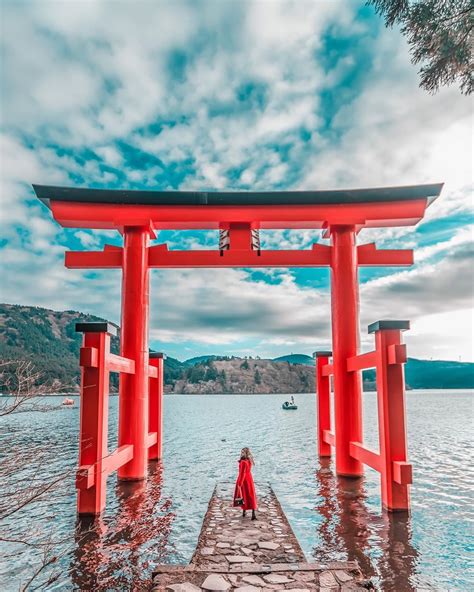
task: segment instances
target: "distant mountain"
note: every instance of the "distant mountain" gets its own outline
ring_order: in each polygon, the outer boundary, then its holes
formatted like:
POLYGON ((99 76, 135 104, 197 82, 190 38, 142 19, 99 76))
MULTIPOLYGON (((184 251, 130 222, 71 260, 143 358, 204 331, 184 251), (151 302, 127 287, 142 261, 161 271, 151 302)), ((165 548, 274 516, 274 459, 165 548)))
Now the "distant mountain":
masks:
MULTIPOLYGON (((412 358, 408 358, 405 368, 405 379, 407 387, 411 389, 423 389, 440 388, 453 389, 474 388, 474 364, 453 361, 431 360, 425 360, 412 358)), ((292 364, 301 364, 314 366, 315 362, 312 357, 302 354, 291 354, 277 358, 272 361, 286 361, 292 364)), ((375 370, 371 369, 363 372, 363 380, 365 388, 375 388, 375 370)))
POLYGON ((204 362, 208 362, 210 360, 214 360, 223 356, 211 355, 201 355, 203 356, 198 356, 188 359, 181 363, 185 366, 193 366, 204 362))
POLYGON ((316 361, 310 356, 303 354, 288 354, 290 355, 285 355, 273 359, 274 362, 287 362, 291 364, 311 365, 314 366, 316 361))
POLYGON ((308 366, 291 364, 250 358, 224 357, 214 356, 196 364, 188 366, 179 380, 165 388, 169 392, 190 394, 209 393, 234 393, 238 394, 265 393, 293 393, 314 392, 315 386, 314 370, 308 366))
MULTIPOLYGON (((30 359, 42 375, 41 380, 50 382, 59 381, 66 390, 77 390, 80 376, 78 361, 82 335, 75 333, 75 323, 79 321, 101 321, 105 319, 74 311, 59 312, 43 308, 5 304, 0 304, 0 350, 1 374, 4 380, 12 373, 13 361, 30 359)), ((286 393, 315 392, 314 360, 310 356, 302 354, 290 354, 270 360, 212 355, 197 356, 182 362, 170 357, 166 359, 164 369, 165 391, 175 393, 286 393)), ((474 364, 457 362, 422 360, 410 358, 406 365, 406 383, 408 388, 474 388, 474 364)), ((375 389, 375 370, 363 372, 364 388, 369 391, 375 389)), ((112 352, 119 353, 119 339, 112 337, 112 352)), ((111 386, 116 389, 118 382, 117 374, 111 374, 111 386)), ((0 391, 7 388, 0 384, 0 391)))
MULTIPOLYGON (((75 322, 102 322, 102 318, 74 311, 55 311, 39 307, 4 304, 0 304, 0 360, 3 364, 2 368, 3 380, 0 384, 0 391, 5 390, 5 383, 13 372, 13 364, 9 363, 20 360, 31 360, 40 374, 37 382, 48 382, 59 381, 65 391, 77 390, 79 384, 80 374, 78 363, 79 352, 82 342, 82 335, 75 332, 75 322)), ((169 357, 165 367, 165 381, 171 382, 182 374, 182 363, 169 357)), ((119 353, 119 337, 111 337, 111 352, 119 353)), ((113 389, 118 386, 118 375, 113 372, 110 376, 110 382, 113 389)))
POLYGON ((451 361, 445 361, 425 360, 409 358, 407 362, 405 372, 407 385, 414 389, 437 388, 455 389, 470 388, 474 388, 474 364, 451 361))

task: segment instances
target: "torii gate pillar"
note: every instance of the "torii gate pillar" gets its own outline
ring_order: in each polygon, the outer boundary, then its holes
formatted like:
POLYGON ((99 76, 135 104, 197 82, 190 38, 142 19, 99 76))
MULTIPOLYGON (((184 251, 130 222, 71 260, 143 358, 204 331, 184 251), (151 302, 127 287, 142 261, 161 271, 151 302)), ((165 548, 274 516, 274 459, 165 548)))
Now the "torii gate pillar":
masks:
POLYGON ((135 361, 135 372, 131 374, 123 374, 120 381, 119 404, 119 447, 129 444, 133 445, 133 457, 129 462, 118 469, 118 479, 123 480, 139 480, 145 478, 147 473, 148 399, 149 382, 148 375, 149 357, 148 336, 149 314, 149 268, 148 263, 149 227, 125 227, 124 232, 121 339, 121 356, 135 361))
POLYGON ((359 476, 363 474, 363 465, 350 454, 350 441, 362 442, 362 411, 361 400, 362 392, 359 372, 348 372, 346 359, 358 355, 359 343, 359 292, 357 251, 355 226, 332 226, 330 230, 332 240, 331 281, 332 329, 334 382, 334 402, 335 426, 336 471, 339 475, 350 476, 359 476))

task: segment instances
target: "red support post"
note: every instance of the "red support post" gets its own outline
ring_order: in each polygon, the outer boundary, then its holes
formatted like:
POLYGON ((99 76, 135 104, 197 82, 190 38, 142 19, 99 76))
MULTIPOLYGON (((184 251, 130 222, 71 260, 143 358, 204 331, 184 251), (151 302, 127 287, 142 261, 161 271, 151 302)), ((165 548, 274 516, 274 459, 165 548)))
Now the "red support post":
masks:
POLYGON ((133 445, 133 458, 118 470, 119 480, 139 480, 145 478, 147 473, 147 465, 149 361, 148 345, 149 305, 149 270, 148 265, 149 227, 124 227, 124 236, 122 299, 121 346, 121 355, 135 362, 135 374, 125 374, 121 376, 119 407, 119 447, 129 444, 133 445))
POLYGON ((407 461, 407 438, 406 438, 404 369, 403 365, 406 361, 406 353, 402 344, 401 331, 409 329, 409 321, 379 321, 369 326, 369 333, 375 333, 377 358, 377 392, 378 402, 382 503, 383 507, 390 511, 408 511, 410 506, 409 485, 412 481, 411 466, 407 461))
POLYGON ((80 427, 79 466, 77 477, 78 496, 77 505, 79 515, 98 515, 105 508, 107 472, 103 470, 103 464, 107 454, 108 417, 109 375, 107 367, 107 358, 110 348, 110 335, 116 335, 115 327, 107 323, 78 323, 76 330, 84 333, 81 355, 80 427))
POLYGON ((154 443, 148 448, 148 458, 151 460, 157 460, 162 458, 163 424, 163 382, 164 360, 165 356, 163 353, 153 352, 149 354, 150 358, 150 366, 156 368, 156 377, 150 377, 149 394, 149 434, 156 434, 156 437, 151 438, 154 443))
POLYGON ((359 476, 363 474, 363 466, 361 462, 350 455, 350 441, 358 442, 362 441, 361 383, 358 372, 349 372, 347 368, 347 359, 357 355, 359 346, 359 310, 358 269, 355 226, 332 226, 330 230, 332 239, 331 280, 334 392, 336 460, 336 474, 352 477, 359 476))
POLYGON ((330 376, 323 374, 323 367, 329 364, 329 359, 332 355, 332 352, 326 351, 319 351, 314 354, 316 357, 316 385, 317 395, 318 447, 319 457, 331 457, 331 445, 325 441, 324 436, 325 430, 330 431, 331 429, 330 389, 330 376))

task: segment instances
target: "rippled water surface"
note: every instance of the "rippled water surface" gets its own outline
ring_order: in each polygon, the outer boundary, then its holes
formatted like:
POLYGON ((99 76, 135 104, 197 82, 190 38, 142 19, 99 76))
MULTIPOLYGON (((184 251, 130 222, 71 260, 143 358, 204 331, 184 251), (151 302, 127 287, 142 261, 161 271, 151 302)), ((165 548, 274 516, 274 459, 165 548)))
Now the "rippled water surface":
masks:
MULTIPOLYGON (((74 479, 78 433, 78 408, 60 408, 47 412, 31 411, 2 419, 1 430, 3 460, 14 460, 8 480, 0 484, 1 495, 13 498, 26 483, 41 483, 52 474, 62 478, 58 489, 3 521, 3 537, 14 539, 28 533, 29 543, 42 542, 51 531, 52 548, 59 558, 46 572, 54 574, 47 590, 132 590, 131 581, 144 581, 155 563, 189 562, 215 481, 235 479, 238 451, 248 444, 256 454, 255 481, 270 481, 308 558, 323 560, 357 559, 365 574, 372 577, 382 590, 472 590, 474 586, 469 564, 472 547, 473 522, 470 456, 472 440, 472 391, 412 391, 407 394, 409 450, 414 469, 411 516, 381 514, 378 473, 368 468, 363 480, 337 479, 331 463, 320 464, 315 453, 315 396, 295 395, 299 410, 291 412, 281 410, 284 395, 248 396, 165 396, 165 435, 163 464, 152 464, 149 480, 139 484, 117 485, 115 475, 108 478, 108 508, 103 520, 95 524, 76 523, 74 479)), ((39 549, 12 541, 1 545, 0 589, 17 591, 38 566, 39 549)), ((377 448, 375 393, 364 395, 365 443, 377 448)), ((112 449, 116 440, 117 397, 110 397, 109 443, 112 449)), ((47 404, 59 405, 60 399, 48 399, 47 404)))

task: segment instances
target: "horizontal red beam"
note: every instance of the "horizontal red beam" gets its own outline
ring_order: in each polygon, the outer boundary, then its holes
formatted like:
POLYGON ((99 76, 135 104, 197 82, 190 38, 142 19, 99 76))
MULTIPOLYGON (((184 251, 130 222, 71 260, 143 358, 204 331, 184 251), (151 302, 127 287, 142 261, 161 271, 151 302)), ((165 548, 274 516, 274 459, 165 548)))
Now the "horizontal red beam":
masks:
POLYGON ((378 250, 373 242, 372 244, 361 245, 357 247, 357 261, 360 266, 409 266, 414 264, 414 252, 410 249, 402 250, 388 249, 378 250))
POLYGON ((82 465, 77 469, 76 476, 76 489, 80 489, 83 490, 88 489, 94 485, 95 479, 95 474, 94 469, 95 465, 82 465))
MULTIPOLYGON (((175 251, 169 251, 161 245, 149 248, 149 268, 216 268, 239 267, 306 267, 329 266, 331 262, 331 247, 323 245, 314 245, 311 250, 250 250, 246 251, 242 250, 235 251, 229 250, 221 252, 217 250, 175 251)), ((122 268, 122 251, 111 251, 85 252, 65 252, 65 266, 73 269, 108 268, 122 268)))
POLYGON ((377 353, 374 351, 347 358, 347 370, 350 372, 376 367, 377 363, 377 353))
POLYGON ((109 371, 114 372, 120 373, 135 374, 135 361, 130 359, 126 358, 110 353, 109 353, 107 357, 107 364, 109 371))
POLYGON ((381 458, 379 454, 369 449, 364 447, 362 443, 356 442, 350 442, 349 452, 352 457, 358 460, 362 463, 369 466, 374 469, 380 472, 381 470, 381 458))
MULTIPOLYGON (((103 459, 101 463, 102 473, 108 475, 115 471, 120 467, 129 462, 133 457, 133 445, 130 444, 122 446, 103 459)), ((76 475, 76 489, 88 489, 94 485, 96 479, 95 474, 97 463, 95 464, 79 466, 76 475)))
POLYGON ((133 457, 133 450, 134 448, 132 444, 128 444, 122 446, 118 448, 112 453, 103 459, 102 467, 103 465, 103 472, 108 475, 115 471, 122 466, 129 462, 133 457))
MULTIPOLYGON (((168 250, 166 245, 157 245, 149 248, 148 262, 150 268, 198 268, 257 267, 307 267, 330 266, 332 247, 326 245, 314 244, 312 249, 302 250, 226 250, 221 252, 217 250, 198 250, 192 251, 168 250)), ((121 268, 123 263, 123 250, 119 248, 112 248, 108 246, 104 251, 90 252, 75 251, 65 252, 65 267, 78 269, 103 268, 121 268)), ((373 245, 362 245, 358 260, 360 266, 368 266, 411 265, 413 261, 413 251, 399 250, 387 250, 377 251, 373 245)))
POLYGON ((259 251, 253 250, 229 250, 221 252, 214 250, 179 251, 149 250, 149 267, 192 268, 262 267, 306 267, 329 266, 331 261, 331 246, 314 245, 312 250, 263 250, 259 251))
POLYGON ((334 373, 334 369, 332 364, 328 364, 323 366, 321 372, 323 376, 329 376, 333 374, 334 373))
POLYGON ((407 201, 354 203, 350 204, 292 205, 271 205, 207 206, 127 205, 52 201, 50 205, 55 220, 63 226, 76 228, 121 229, 126 226, 152 226, 156 229, 219 229, 222 224, 236 222, 253 224, 255 228, 268 229, 299 229, 321 228, 326 225, 363 225, 367 227, 401 226, 414 225, 423 218, 428 202, 426 198, 407 201))
POLYGON ((90 252, 84 251, 67 251, 65 254, 65 267, 72 269, 104 268, 121 268, 123 260, 122 250, 107 250, 105 251, 90 252))
POLYGON ((157 432, 149 432, 147 438, 146 447, 149 448, 155 444, 157 443, 157 436, 158 438, 157 432))
POLYGON ((323 441, 332 446, 335 446, 335 437, 334 433, 329 430, 323 430, 323 441))

